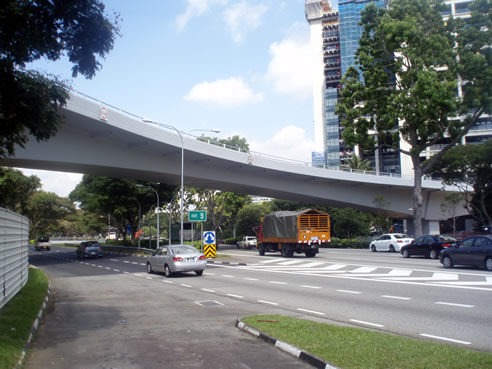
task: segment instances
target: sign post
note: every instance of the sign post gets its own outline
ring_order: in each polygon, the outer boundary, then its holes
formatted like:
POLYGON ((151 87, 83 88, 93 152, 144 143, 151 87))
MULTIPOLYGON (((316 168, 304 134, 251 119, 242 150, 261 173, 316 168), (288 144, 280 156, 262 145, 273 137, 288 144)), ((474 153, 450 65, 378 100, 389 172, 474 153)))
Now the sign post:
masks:
POLYGON ((214 231, 207 231, 203 234, 204 250, 204 254, 207 258, 210 257, 215 258, 216 256, 216 236, 214 231))
MULTIPOLYGON (((203 229, 203 222, 207 221, 207 212, 204 210, 197 210, 193 211, 189 211, 188 214, 188 219, 191 223, 192 243, 193 246, 193 222, 201 222, 201 229, 203 229)), ((201 250, 203 253, 203 240, 201 250)), ((202 233, 203 235, 203 230, 202 233)))

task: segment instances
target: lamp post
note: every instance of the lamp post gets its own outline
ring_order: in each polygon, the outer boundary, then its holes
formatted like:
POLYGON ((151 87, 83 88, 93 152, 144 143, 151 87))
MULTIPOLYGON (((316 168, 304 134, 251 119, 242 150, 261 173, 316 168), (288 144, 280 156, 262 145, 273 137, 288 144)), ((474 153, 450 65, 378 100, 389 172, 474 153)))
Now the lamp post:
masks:
POLYGON ((166 128, 175 130, 179 136, 181 141, 181 191, 180 189, 181 197, 180 201, 181 233, 180 238, 181 244, 183 244, 184 228, 183 223, 184 225, 183 197, 184 199, 184 142, 182 134, 177 128, 171 125, 159 123, 148 119, 142 119, 142 121, 148 123, 152 123, 166 128))
MULTIPOLYGON (((172 211, 173 210, 169 209, 169 230, 168 235, 169 241, 169 245, 171 245, 171 227, 172 215, 172 211)), ((177 196, 176 194, 171 200, 170 200, 168 205, 172 205, 173 202, 177 196)))
POLYGON ((157 192, 153 187, 145 185, 140 184, 136 184, 137 187, 144 187, 150 189, 156 194, 157 200, 157 209, 156 207, 157 213, 157 249, 159 249, 159 239, 160 235, 159 232, 160 228, 159 221, 159 211, 160 213, 159 204, 159 196, 157 192))
POLYGON ((188 132, 189 135, 191 132, 198 131, 205 132, 220 133, 221 131, 217 129, 193 129, 189 131, 188 132))

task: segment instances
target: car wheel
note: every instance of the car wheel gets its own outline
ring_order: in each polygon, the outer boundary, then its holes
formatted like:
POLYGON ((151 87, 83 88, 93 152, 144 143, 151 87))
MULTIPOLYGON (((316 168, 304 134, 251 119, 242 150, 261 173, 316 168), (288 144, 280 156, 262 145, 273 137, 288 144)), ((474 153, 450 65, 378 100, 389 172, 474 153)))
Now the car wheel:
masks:
POLYGON ((147 273, 152 274, 153 272, 152 267, 150 263, 151 262, 147 262, 146 266, 147 272, 147 273))
POLYGON ((444 256, 442 260, 443 267, 448 269, 453 267, 453 263, 450 257, 448 256, 444 256))
POLYGON ((393 245, 390 245, 389 248, 389 252, 395 252, 395 249, 393 245))
POLYGON ((375 246, 376 245, 371 245, 371 250, 372 252, 376 252, 377 250, 375 246))
POLYGON ((202 276, 203 274, 203 270, 198 270, 196 271, 195 272, 197 276, 202 276))
POLYGON ((264 256, 265 254, 265 247, 264 245, 260 245, 258 249, 259 250, 259 254, 260 256, 264 256))
POLYGON ((431 249, 430 254, 430 258, 435 259, 437 259, 439 255, 439 252, 435 249, 431 249))
POLYGON ((490 257, 488 257, 485 261, 485 269, 489 271, 492 271, 492 258, 490 257))
POLYGON ((172 273, 168 265, 166 264, 164 267, 164 273, 165 277, 170 278, 172 275, 172 273))
POLYGON ((239 250, 240 247, 239 242, 238 244, 237 242, 236 246, 239 250))
POLYGON ((402 252, 402 256, 405 258, 409 258, 410 257, 409 253, 407 249, 404 249, 402 252))

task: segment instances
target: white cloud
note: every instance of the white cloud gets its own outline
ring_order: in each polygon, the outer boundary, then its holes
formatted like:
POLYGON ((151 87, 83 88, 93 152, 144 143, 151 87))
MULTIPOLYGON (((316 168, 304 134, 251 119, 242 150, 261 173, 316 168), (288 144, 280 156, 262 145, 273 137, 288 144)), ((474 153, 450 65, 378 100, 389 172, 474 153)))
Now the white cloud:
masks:
POLYGON ((176 17, 176 24, 179 31, 183 31, 186 26, 191 19, 192 18, 201 16, 208 11, 210 6, 219 5, 226 5, 228 1, 226 0, 187 0, 187 7, 185 11, 176 17))
POLYGON ((82 174, 75 173, 57 172, 52 171, 40 170, 25 169, 17 168, 20 170, 27 176, 35 175, 40 178, 42 186, 42 190, 46 192, 52 192, 56 193, 59 197, 68 197, 69 193, 73 191, 80 182, 82 178, 82 174))
POLYGON ((257 152, 271 155, 282 158, 311 163, 311 154, 314 143, 312 139, 306 137, 306 131, 302 128, 297 127, 293 125, 284 127, 272 137, 263 142, 253 141, 249 142, 250 149, 257 152))
POLYGON ((273 89, 278 93, 291 95, 300 99, 305 99, 312 96, 313 83, 312 54, 309 38, 309 32, 301 32, 296 35, 289 37, 279 42, 275 42, 270 45, 270 51, 271 59, 266 76, 266 80, 272 83, 273 89))
POLYGON ((189 101, 208 103, 226 106, 237 106, 252 103, 263 102, 263 93, 256 93, 239 77, 233 77, 233 78, 218 80, 211 82, 205 81, 194 86, 184 98, 189 101))
POLYGON ((234 42, 239 43, 243 41, 245 33, 251 30, 258 28, 261 24, 263 15, 267 12, 268 8, 266 5, 262 4, 254 5, 249 5, 246 1, 242 1, 235 4, 224 11, 224 19, 232 35, 234 42))

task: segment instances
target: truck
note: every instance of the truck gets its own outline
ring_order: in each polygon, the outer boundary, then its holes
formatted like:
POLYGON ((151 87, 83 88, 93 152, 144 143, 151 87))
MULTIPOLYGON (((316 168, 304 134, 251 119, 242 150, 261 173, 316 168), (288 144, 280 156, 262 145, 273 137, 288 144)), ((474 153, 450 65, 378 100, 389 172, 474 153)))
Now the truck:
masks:
POLYGON ((257 238, 257 247, 259 255, 263 256, 267 252, 280 252, 283 257, 291 257, 296 253, 304 253, 306 257, 315 257, 321 247, 327 246, 330 241, 330 217, 328 213, 313 209, 308 209, 299 211, 281 211, 273 212, 267 215, 262 219, 262 223, 254 228, 257 238))

